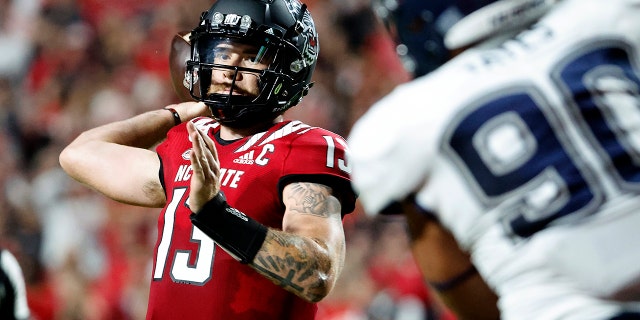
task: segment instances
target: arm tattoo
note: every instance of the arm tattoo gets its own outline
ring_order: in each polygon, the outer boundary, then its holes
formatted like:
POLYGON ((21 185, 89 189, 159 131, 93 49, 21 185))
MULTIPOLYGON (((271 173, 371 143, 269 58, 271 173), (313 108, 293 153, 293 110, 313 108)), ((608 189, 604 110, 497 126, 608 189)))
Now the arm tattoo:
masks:
MULTIPOLYGON (((323 241, 271 229, 268 233, 262 248, 252 262, 252 267, 276 284, 293 293, 309 301, 319 301, 326 295, 336 270, 329 249, 323 241)), ((312 183, 296 183, 291 185, 291 190, 286 201, 289 213, 311 215, 322 218, 332 218, 340 217, 340 203, 332 194, 332 189, 323 185, 312 183)))
POLYGON ((296 183, 293 187, 293 192, 289 199, 292 200, 293 205, 288 209, 297 213, 308 214, 322 217, 326 217, 335 210, 334 205, 331 200, 331 188, 321 185, 313 183, 296 183))
POLYGON ((278 231, 270 231, 263 246, 266 250, 261 250, 253 261, 252 266, 276 284, 293 293, 312 301, 318 301, 323 298, 326 293, 326 288, 331 262, 329 257, 315 241, 294 236, 278 231))

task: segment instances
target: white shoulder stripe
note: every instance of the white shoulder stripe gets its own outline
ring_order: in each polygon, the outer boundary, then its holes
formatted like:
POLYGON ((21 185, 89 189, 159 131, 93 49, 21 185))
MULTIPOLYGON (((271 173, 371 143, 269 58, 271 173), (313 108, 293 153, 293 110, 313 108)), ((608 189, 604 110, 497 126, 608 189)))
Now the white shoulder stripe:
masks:
POLYGON ((271 134, 268 138, 261 142, 260 145, 263 145, 272 141, 286 136, 299 130, 304 129, 310 128, 310 126, 301 122, 302 121, 293 121, 280 129, 271 134))
MULTIPOLYGON (((308 129, 312 128, 309 125, 305 124, 300 121, 293 121, 278 130, 274 132, 268 137, 257 145, 262 146, 277 139, 279 139, 295 132, 299 131, 303 129, 308 129)), ((238 149, 233 152, 238 153, 243 152, 256 145, 266 134, 265 132, 254 135, 250 138, 243 146, 238 149)))
POLYGON ((261 132, 263 133, 256 134, 251 137, 244 145, 235 151, 235 153, 237 153, 242 152, 247 150, 256 144, 266 133, 267 132, 261 132))

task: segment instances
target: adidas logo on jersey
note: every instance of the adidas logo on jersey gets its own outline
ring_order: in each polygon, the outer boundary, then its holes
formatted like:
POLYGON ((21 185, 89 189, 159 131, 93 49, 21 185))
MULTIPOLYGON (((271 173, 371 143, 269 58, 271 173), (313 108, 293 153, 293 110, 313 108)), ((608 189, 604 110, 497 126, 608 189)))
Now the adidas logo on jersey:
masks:
POLYGON ((248 152, 234 160, 233 162, 239 164, 250 164, 248 165, 254 164, 254 151, 249 151, 251 152, 248 152))

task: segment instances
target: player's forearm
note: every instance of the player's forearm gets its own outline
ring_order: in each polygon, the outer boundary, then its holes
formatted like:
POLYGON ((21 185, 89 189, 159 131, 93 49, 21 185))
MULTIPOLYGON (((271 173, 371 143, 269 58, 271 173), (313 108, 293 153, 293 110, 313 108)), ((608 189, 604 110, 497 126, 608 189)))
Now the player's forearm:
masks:
POLYGON ((147 112, 128 119, 107 124, 85 131, 72 142, 71 147, 93 142, 104 142, 146 149, 151 147, 165 138, 168 131, 175 125, 172 114, 167 110, 160 109, 147 112))
POLYGON ((95 141, 113 143, 128 146, 147 149, 152 147, 164 139, 167 133, 172 127, 181 122, 185 122, 199 116, 205 116, 211 113, 203 103, 187 102, 186 103, 174 104, 162 109, 149 111, 125 120, 110 123, 86 131, 76 138, 72 144, 75 145, 95 141))
POLYGON ((333 214, 322 212, 322 217, 313 217, 309 214, 297 214, 307 220, 305 226, 291 227, 286 231, 270 229, 229 205, 221 192, 214 197, 191 216, 192 223, 211 238, 221 247, 241 262, 249 265, 276 284, 310 302, 317 302, 323 299, 332 289, 343 265, 345 248, 340 219, 340 206, 336 197, 328 197, 325 201, 326 206, 318 207, 330 207, 333 214), (325 221, 316 219, 332 219, 325 221))
POLYGON ((286 290, 310 302, 318 302, 328 295, 335 284, 341 268, 340 258, 332 257, 331 251, 320 243, 308 238, 285 232, 270 229, 262 247, 250 265, 258 272, 286 290))
POLYGON ((497 297, 494 293, 478 274, 467 253, 461 250, 452 234, 440 224, 429 217, 414 210, 415 206, 409 205, 405 201, 404 211, 408 220, 412 253, 425 279, 435 291, 447 307, 457 315, 459 319, 469 319, 480 320, 499 319, 499 312, 497 306, 497 297))
POLYGON ((459 320, 495 320, 500 319, 500 314, 497 305, 497 296, 486 284, 482 278, 476 273, 457 286, 448 290, 442 291, 438 291, 437 294, 447 307, 456 315, 459 320))

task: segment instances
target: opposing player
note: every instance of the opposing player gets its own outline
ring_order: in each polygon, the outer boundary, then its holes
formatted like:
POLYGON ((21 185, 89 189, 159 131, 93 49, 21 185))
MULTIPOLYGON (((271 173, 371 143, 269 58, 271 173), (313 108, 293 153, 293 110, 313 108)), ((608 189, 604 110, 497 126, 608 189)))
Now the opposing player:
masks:
POLYGON ((73 177, 118 201, 146 207, 163 207, 158 222, 158 234, 147 315, 147 319, 314 319, 317 301, 324 298, 332 288, 343 266, 345 250, 342 217, 354 209, 355 196, 350 186, 349 167, 345 160, 346 143, 343 138, 331 132, 296 121, 282 121, 282 114, 301 100, 308 90, 318 54, 318 40, 313 21, 305 6, 296 0, 217 0, 189 35, 192 51, 184 81, 196 102, 186 102, 92 129, 82 134, 63 151, 60 158, 63 168, 73 177), (160 142, 155 152, 148 149, 160 142))
MULTIPOLYGON (((640 319, 640 253, 635 244, 640 242, 637 227, 640 223, 640 168, 638 164, 640 116, 640 0, 599 1, 595 0, 503 0, 492 4, 464 1, 439 1, 441 15, 427 14, 448 50, 469 48, 428 75, 401 86, 374 106, 355 125, 349 137, 354 185, 367 212, 377 213, 401 203, 410 217, 414 251, 425 275, 433 275, 435 267, 447 265, 446 257, 421 249, 434 224, 423 222, 430 216, 451 232, 463 252, 468 252, 477 271, 498 296, 501 319, 640 319), (471 3, 481 4, 483 8, 468 8, 471 3)), ((399 34, 413 31, 396 24, 399 34)), ((417 26, 405 20, 405 26, 417 26)), ((467 279, 463 272, 457 279, 467 279)), ((419 1, 398 2, 402 5, 419 1)))
POLYGON ((14 320, 26 320, 30 318, 30 312, 27 301, 27 295, 24 276, 21 267, 13 254, 5 248, 0 248, 0 319, 14 320))

